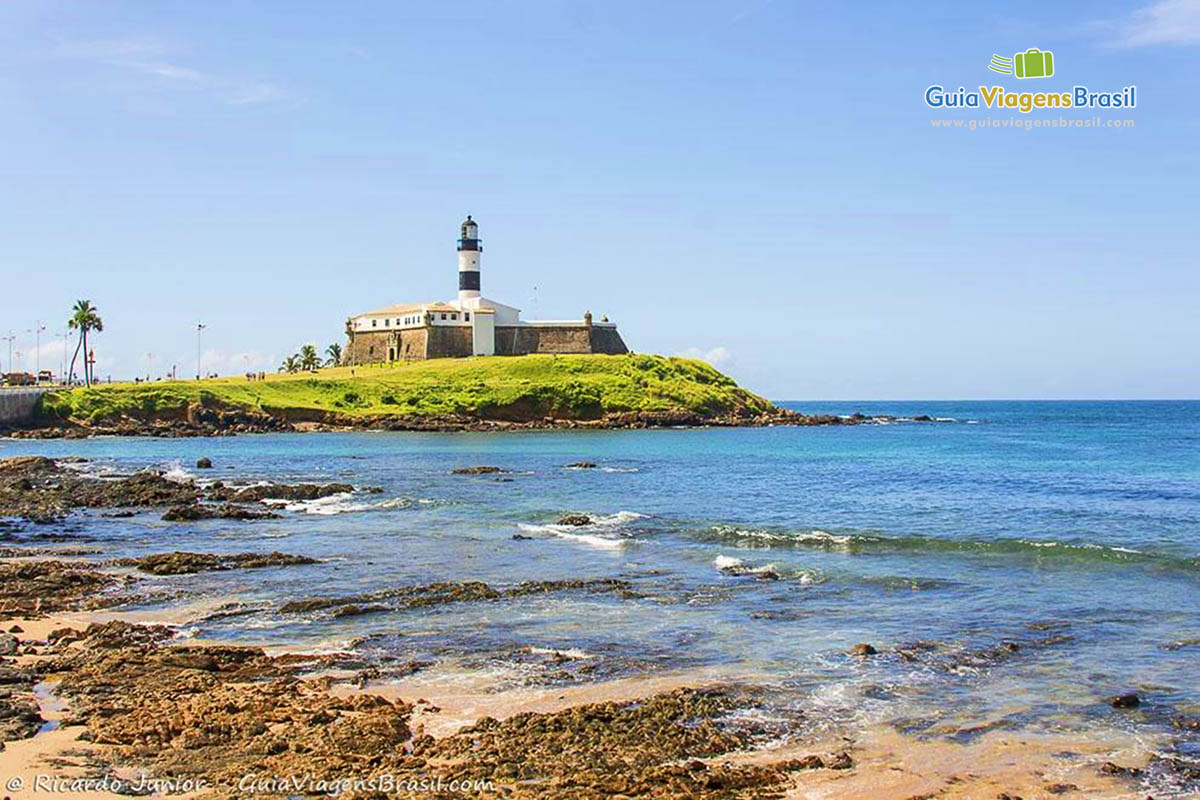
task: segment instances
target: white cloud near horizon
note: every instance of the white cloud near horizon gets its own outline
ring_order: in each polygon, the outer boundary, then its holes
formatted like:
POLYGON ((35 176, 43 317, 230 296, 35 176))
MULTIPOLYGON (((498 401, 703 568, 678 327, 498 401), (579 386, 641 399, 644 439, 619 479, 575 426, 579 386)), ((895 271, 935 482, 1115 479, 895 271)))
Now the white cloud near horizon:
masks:
POLYGON ((707 350, 696 347, 692 347, 675 353, 677 356, 702 360, 715 367, 727 366, 733 363, 734 359, 733 354, 730 350, 722 346, 718 346, 707 350))
POLYGON ((177 62, 170 48, 163 43, 152 39, 117 39, 60 43, 53 51, 55 57, 101 64, 146 79, 150 86, 165 87, 197 92, 226 105, 241 106, 268 103, 285 98, 287 94, 281 87, 268 81, 237 78, 211 73, 177 62))
POLYGON ((1152 4, 1137 9, 1122 19, 1098 21, 1093 26, 1112 32, 1113 37, 1111 44, 1120 47, 1140 47, 1156 45, 1179 45, 1200 44, 1200 0, 1160 0, 1152 4))

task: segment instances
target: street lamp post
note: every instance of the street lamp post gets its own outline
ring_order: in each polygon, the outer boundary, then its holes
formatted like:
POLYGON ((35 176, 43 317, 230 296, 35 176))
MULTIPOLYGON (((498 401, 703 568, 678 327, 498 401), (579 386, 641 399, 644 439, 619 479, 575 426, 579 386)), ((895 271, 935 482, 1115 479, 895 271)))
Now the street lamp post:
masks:
POLYGON ((7 337, 0 337, 8 342, 8 370, 11 374, 13 371, 13 343, 16 337, 11 329, 7 337))
POLYGON ((197 323, 197 341, 196 372, 196 379, 201 380, 201 333, 206 327, 206 325, 202 323, 197 323))
POLYGON ((40 385, 40 372, 40 333, 46 329, 46 326, 42 324, 39 319, 35 324, 36 347, 35 348, 35 385, 40 385))

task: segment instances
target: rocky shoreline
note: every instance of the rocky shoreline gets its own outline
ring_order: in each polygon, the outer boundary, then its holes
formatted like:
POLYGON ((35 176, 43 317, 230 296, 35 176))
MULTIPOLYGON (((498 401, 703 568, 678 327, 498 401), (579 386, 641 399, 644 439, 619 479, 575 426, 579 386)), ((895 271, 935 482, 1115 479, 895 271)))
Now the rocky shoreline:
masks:
POLYGON ((236 409, 221 409, 192 404, 180 415, 125 416, 94 422, 85 420, 40 418, 25 424, 0 426, 0 436, 18 439, 71 439, 98 436, 136 436, 176 438, 291 432, 352 431, 477 432, 539 430, 607 430, 690 427, 845 426, 907 422, 930 423, 938 421, 927 414, 905 419, 890 415, 810 415, 779 408, 764 414, 755 413, 706 415, 685 411, 607 413, 596 419, 544 416, 496 419, 466 414, 431 416, 380 415, 360 416, 329 412, 268 412, 236 409))
MULTIPOLYGON (((55 773, 121 794, 190 793, 205 797, 257 794, 267 797, 330 795, 354 798, 469 796, 520 798, 675 797, 714 798, 847 797, 954 797, 1125 796, 1145 770, 1191 769, 1186 764, 1107 762, 1098 770, 1082 763, 1070 779, 1051 783, 1044 772, 1064 743, 1025 748, 1025 763, 1012 765, 1012 744, 942 743, 932 751, 916 740, 841 728, 820 736, 790 736, 769 702, 772 689, 739 679, 659 681, 644 675, 621 683, 587 675, 568 652, 541 653, 548 682, 533 711, 509 700, 504 691, 486 695, 486 716, 469 703, 452 724, 432 682, 398 694, 408 676, 426 674, 432 663, 349 648, 333 652, 283 653, 257 647, 187 641, 180 625, 129 621, 116 608, 138 600, 141 584, 199 572, 303 568, 318 561, 295 554, 162 552, 131 558, 83 561, 27 544, 53 540, 54 534, 30 536, 26 523, 51 524, 78 509, 222 508, 272 500, 305 500, 372 488, 338 484, 259 484, 243 487, 166 478, 154 472, 99 477, 79 471, 77 461, 28 456, 0 460, 0 518, 22 519, 0 533, 10 546, 0 550, 0 756, 18 777, 55 773), (900 754, 926 760, 897 767, 900 754)), ((341 617, 378 612, 413 613, 440 604, 503 604, 527 596, 555 594, 605 595, 634 602, 641 596, 634 581, 617 578, 569 578, 494 584, 469 580, 445 580, 348 595, 325 595, 287 602, 271 614, 341 617)), ((1070 640, 1066 635, 1038 628, 1025 640, 947 654, 934 643, 889 647, 860 644, 844 657, 866 664, 893 658, 948 672, 994 664, 1070 640)), ((1111 701, 1115 710, 1135 707, 1124 695, 1111 701)), ((587 519, 579 514, 562 517, 567 526, 587 519)))

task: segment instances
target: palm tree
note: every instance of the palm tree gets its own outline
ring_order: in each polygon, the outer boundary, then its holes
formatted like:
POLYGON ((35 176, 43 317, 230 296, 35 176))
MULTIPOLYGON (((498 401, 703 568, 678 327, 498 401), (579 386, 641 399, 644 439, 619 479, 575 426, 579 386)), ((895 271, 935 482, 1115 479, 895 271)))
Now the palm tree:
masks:
POLYGON ((299 368, 299 358, 295 355, 290 355, 285 359, 279 370, 289 373, 295 373, 299 368))
POLYGON ((300 367, 302 370, 311 371, 317 369, 320 365, 320 359, 314 344, 306 344, 301 347, 299 354, 300 367))
POLYGON ((98 313, 98 309, 88 300, 78 300, 74 305, 72 315, 68 321, 68 328, 80 331, 80 337, 68 373, 68 380, 73 373, 75 364, 81 348, 84 354, 85 385, 91 386, 91 367, 88 355, 87 339, 89 330, 103 331, 103 322, 98 313))
POLYGON ((335 342, 326 349, 326 353, 328 357, 326 364, 333 367, 340 366, 342 358, 342 350, 341 345, 335 342))

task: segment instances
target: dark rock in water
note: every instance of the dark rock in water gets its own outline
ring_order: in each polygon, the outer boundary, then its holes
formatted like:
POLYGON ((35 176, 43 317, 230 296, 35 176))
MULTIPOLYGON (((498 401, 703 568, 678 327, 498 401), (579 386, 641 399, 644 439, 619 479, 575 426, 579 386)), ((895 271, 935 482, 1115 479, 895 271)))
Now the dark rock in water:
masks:
POLYGON ((173 552, 151 555, 121 562, 133 566, 141 571, 156 575, 166 575, 189 574, 205 571, 223 571, 240 568, 250 569, 294 565, 304 565, 317 563, 317 559, 277 552, 263 554, 255 553, 245 553, 226 555, 201 553, 173 552))
POLYGON ((456 468, 451 470, 451 475, 467 475, 490 474, 502 473, 508 471, 502 468, 494 466, 471 466, 473 467, 456 468))
POLYGON ((1175 757, 1167 756, 1152 755, 1147 766, 1148 770, 1156 773, 1164 773, 1172 778, 1173 782, 1184 781, 1200 781, 1200 766, 1196 762, 1175 757))
POLYGON ((279 515, 269 511, 260 511, 230 504, 214 505, 208 505, 197 503, 175 506, 169 509, 161 518, 165 521, 191 521, 213 519, 226 519, 249 520, 278 519, 279 515))
POLYGON ((858 657, 867 657, 877 654, 877 650, 869 643, 858 643, 851 648, 848 652, 852 655, 858 657))
POLYGON ((510 537, 514 540, 533 540, 535 537, 525 535, 518 533, 514 534, 510 537))
POLYGON ((1172 719, 1172 725, 1176 728, 1181 730, 1196 731, 1200 731, 1200 718, 1194 717, 1178 716, 1172 719))
POLYGON ((596 463, 589 461, 580 461, 565 465, 566 469, 594 469, 598 466, 596 463))
POLYGON ((137 512, 132 510, 124 510, 103 514, 102 516, 106 518, 131 518, 136 516, 137 512))
POLYGON ((1111 762, 1105 762, 1099 769, 1101 774, 1128 777, 1138 777, 1144 774, 1144 770, 1136 767, 1131 767, 1121 766, 1111 762))
POLYGON ((363 605, 355 604, 347 604, 336 609, 331 616, 338 618, 362 615, 390 610, 387 606, 379 604, 367 604, 363 605))
POLYGON ((592 520, 589 516, 581 514, 566 514, 559 519, 557 524, 577 527, 586 526, 592 524, 592 520))
POLYGON ((212 469, 213 465, 212 460, 206 457, 202 457, 196 461, 196 465, 195 465, 197 469, 212 469))
POLYGON ((348 606, 364 606, 386 603, 386 609, 422 608, 449 603, 490 601, 565 591, 581 591, 597 593, 614 593, 624 598, 633 596, 628 581, 609 578, 536 581, 522 582, 500 591, 481 581, 452 582, 446 581, 421 585, 403 586, 366 595, 335 597, 322 596, 287 602, 280 607, 280 614, 308 613, 348 606))
POLYGON ((210 497, 215 500, 226 500, 239 503, 252 502, 259 502, 270 499, 296 501, 305 501, 323 498, 338 494, 352 493, 355 489, 352 485, 340 483, 333 483, 324 485, 308 484, 287 485, 283 484, 273 484, 253 486, 237 490, 222 487, 223 491, 218 492, 210 490, 210 497))
POLYGON ((1107 701, 1113 708, 1122 709, 1130 709, 1140 707, 1140 697, 1135 693, 1130 692, 1109 698, 1107 701))

